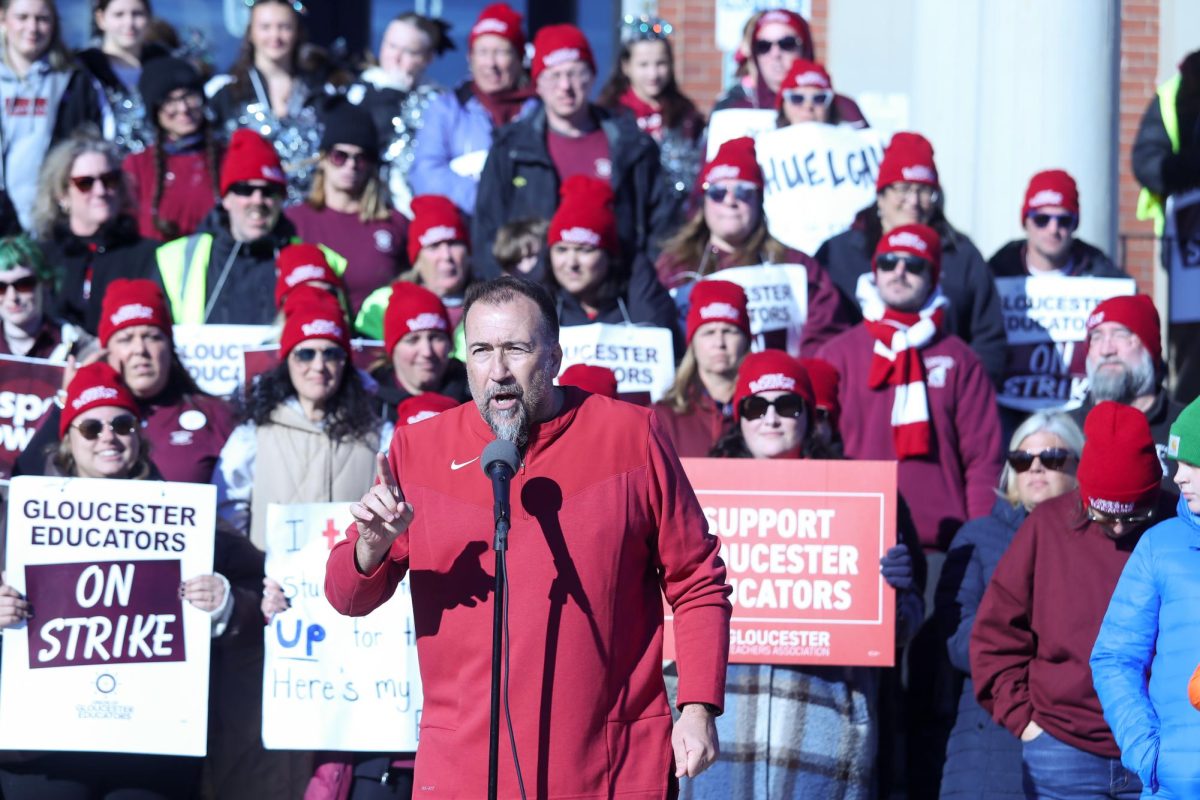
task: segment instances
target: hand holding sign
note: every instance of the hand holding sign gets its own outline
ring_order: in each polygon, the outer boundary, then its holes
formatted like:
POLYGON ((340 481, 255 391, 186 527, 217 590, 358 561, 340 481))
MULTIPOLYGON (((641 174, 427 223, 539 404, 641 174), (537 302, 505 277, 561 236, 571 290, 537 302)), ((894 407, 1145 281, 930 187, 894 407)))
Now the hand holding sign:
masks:
POLYGON ((19 624, 31 616, 29 605, 22 595, 4 581, 5 576, 0 579, 0 630, 19 624))
POLYGON ((181 588, 181 597, 200 610, 210 613, 220 608, 224 602, 226 590, 224 581, 216 575, 210 574, 194 577, 184 582, 181 588))
POLYGON ((408 529, 414 515, 413 506, 405 501, 384 454, 377 454, 377 483, 369 489, 359 502, 351 505, 351 513, 355 517, 359 537, 356 547, 356 558, 359 569, 365 573, 371 572, 385 557, 393 542, 408 529))

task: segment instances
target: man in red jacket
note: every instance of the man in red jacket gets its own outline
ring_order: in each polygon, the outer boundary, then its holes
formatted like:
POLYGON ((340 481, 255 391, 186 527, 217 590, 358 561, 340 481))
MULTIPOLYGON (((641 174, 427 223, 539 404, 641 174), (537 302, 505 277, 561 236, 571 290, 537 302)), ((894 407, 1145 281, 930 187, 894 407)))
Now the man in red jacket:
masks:
POLYGON ((1143 788, 1137 776, 1120 765, 1120 754, 1093 687, 1089 659, 1118 578, 1143 531, 1151 524, 1174 515, 1172 497, 1160 491, 1161 468, 1145 415, 1132 407, 1107 400, 1094 407, 1085 424, 1086 441, 1077 472, 1079 488, 1037 506, 1019 530, 996 568, 978 611, 969 646, 972 675, 980 705, 1022 742, 1026 796, 1065 798, 1137 798, 1143 788))
MULTIPOLYGON (((506 276, 470 288, 464 311, 469 383, 474 401, 417 425, 397 428, 387 460, 380 458, 378 483, 351 510, 357 521, 330 554, 325 589, 331 604, 343 614, 364 615, 388 599, 409 571, 425 700, 414 780, 422 797, 483 798, 486 790, 492 607, 489 544, 493 530, 491 483, 478 471, 479 452, 496 437, 515 442, 524 460, 512 481, 512 525, 509 542, 509 661, 520 668, 506 678, 516 753, 528 795, 543 798, 666 798, 676 777, 697 775, 716 759, 717 744, 712 716, 722 708, 731 610, 716 538, 706 532, 703 513, 668 441, 651 410, 552 383, 562 357, 553 302, 543 288, 506 276), (663 593, 673 608, 679 678, 679 720, 673 727, 662 672, 663 593)), ((499 773, 500 796, 517 796, 517 760, 504 744, 499 773)))

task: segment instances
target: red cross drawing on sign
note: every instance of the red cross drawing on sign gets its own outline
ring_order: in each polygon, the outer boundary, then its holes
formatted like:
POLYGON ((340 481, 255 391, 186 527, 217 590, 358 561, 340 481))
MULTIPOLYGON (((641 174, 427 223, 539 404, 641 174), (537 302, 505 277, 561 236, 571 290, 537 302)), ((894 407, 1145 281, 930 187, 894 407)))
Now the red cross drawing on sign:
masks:
POLYGON ((341 535, 341 531, 335 527, 333 518, 328 518, 326 527, 322 533, 322 535, 327 539, 328 549, 332 549, 337 538, 341 535))

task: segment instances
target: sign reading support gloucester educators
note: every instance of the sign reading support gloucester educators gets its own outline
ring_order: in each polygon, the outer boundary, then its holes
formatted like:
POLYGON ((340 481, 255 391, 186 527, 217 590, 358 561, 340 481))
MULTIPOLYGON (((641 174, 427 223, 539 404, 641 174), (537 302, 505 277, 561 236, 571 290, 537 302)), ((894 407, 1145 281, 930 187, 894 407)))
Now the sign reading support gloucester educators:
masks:
POLYGON ((807 270, 803 265, 791 264, 760 264, 762 265, 728 268, 709 275, 705 279, 726 280, 742 286, 747 295, 751 333, 757 340, 754 349, 772 348, 785 350, 795 357, 800 355, 801 332, 807 316, 807 270))
POLYGON ((820 123, 802 123, 760 133, 756 139, 756 154, 764 176, 763 208, 771 235, 789 247, 811 255, 829 238, 847 229, 861 210, 875 201, 877 176, 887 142, 885 135, 875 128, 857 129, 820 123))
POLYGON ((994 281, 1001 299, 1008 349, 1005 377, 997 399, 1001 406, 1019 411, 1031 412, 1043 409, 1072 409, 1081 406, 1086 395, 1087 320, 1096 305, 1111 297, 1135 294, 1137 286, 1132 279, 1049 276, 999 278, 994 281))
POLYGON ((619 395, 626 396, 649 395, 650 401, 657 401, 670 388, 675 376, 672 332, 665 328, 596 323, 587 325, 561 327, 559 339, 563 354, 562 370, 577 363, 607 367, 613 370, 617 378, 619 395))
MULTIPOLYGON (((895 462, 852 461, 681 459, 707 520, 709 532, 719 537, 733 604, 729 662, 747 663, 893 666, 895 651, 895 595, 880 574, 880 558, 896 541, 896 502, 897 468, 895 462)), ((673 637, 668 624, 664 658, 674 658, 673 637)))
POLYGON ((261 345, 271 337, 273 330, 271 326, 248 325, 186 324, 172 326, 175 346, 181 361, 201 389, 220 398, 234 395, 243 383, 243 352, 246 348, 261 345))
POLYGON ((773 109, 755 109, 731 108, 714 112, 710 117, 707 132, 707 144, 706 161, 711 161, 717 153, 721 144, 733 139, 747 136, 754 137, 761 132, 774 129, 777 123, 778 113, 773 109))
POLYGON ((201 756, 206 754, 211 616, 181 599, 181 581, 213 572, 215 509, 215 486, 155 481, 17 477, 11 481, 7 527, 7 582, 28 598, 35 615, 24 624, 4 630, 0 672, 0 749, 109 752, 201 756))
POLYGON ((46 360, 12 356, 0 356, 0 481, 10 478, 15 461, 25 449, 54 402, 54 397, 61 386, 64 365, 46 360))
POLYGON ((268 505, 266 574, 282 585, 291 607, 275 616, 266 628, 263 688, 262 740, 268 749, 326 750, 364 752, 397 752, 416 751, 423 698, 415 640, 415 628, 408 577, 404 578, 391 599, 365 617, 347 617, 336 613, 324 596, 325 567, 330 550, 353 520, 347 503, 268 505))
POLYGON ((1166 222, 1164 230, 1165 246, 1169 247, 1170 304, 1168 318, 1171 323, 1191 323, 1200 322, 1200 188, 1168 197, 1166 205, 1166 222))

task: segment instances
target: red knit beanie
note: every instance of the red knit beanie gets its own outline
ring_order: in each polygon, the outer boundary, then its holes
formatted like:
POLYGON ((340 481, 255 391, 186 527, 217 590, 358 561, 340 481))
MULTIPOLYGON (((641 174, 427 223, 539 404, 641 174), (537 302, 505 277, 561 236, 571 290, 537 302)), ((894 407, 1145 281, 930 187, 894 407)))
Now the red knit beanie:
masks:
POLYGON ((312 287, 302 286, 291 292, 284 306, 285 322, 280 341, 279 353, 282 360, 300 343, 309 339, 326 339, 339 345, 349 354, 350 348, 349 328, 340 303, 327 293, 312 287))
POLYGON ((282 308, 286 296, 298 286, 314 282, 322 282, 332 285, 337 291, 344 290, 342 281, 330 266, 323 250, 316 245, 304 243, 288 245, 281 250, 276 261, 278 271, 275 292, 276 308, 282 308))
POLYGON ((407 249, 410 264, 415 264, 421 248, 433 246, 445 241, 457 241, 470 246, 470 234, 459 210, 447 197, 440 195, 421 195, 414 198, 411 203, 413 218, 409 226, 407 249))
POLYGON ((233 184, 247 181, 260 180, 283 186, 287 184, 279 156, 272 145, 258 133, 246 128, 238 128, 232 135, 222 163, 220 177, 220 189, 222 196, 226 195, 233 184))
POLYGON ((739 137, 723 143, 712 160, 706 164, 701 173, 701 183, 706 185, 717 180, 730 179, 752 182, 760 189, 764 186, 763 174, 756 158, 754 139, 750 137, 739 137))
POLYGON ((1084 425, 1085 442, 1077 471, 1080 494, 1084 504, 1104 514, 1117 515, 1129 514, 1139 507, 1144 508, 1156 499, 1163 473, 1147 418, 1143 412, 1130 406, 1112 401, 1102 401, 1089 412, 1084 425))
POLYGON ((1152 356, 1156 365, 1161 365, 1161 326, 1159 314, 1151 298, 1147 295, 1133 295, 1110 298, 1097 305, 1088 319, 1086 326, 1088 333, 1103 323, 1116 323, 1122 325, 1138 336, 1143 346, 1152 356))
POLYGON ((507 40, 517 52, 518 58, 522 58, 525 45, 525 38, 522 28, 523 16, 506 3, 494 3, 484 8, 471 29, 468 38, 468 51, 472 48, 477 38, 486 35, 495 35, 507 40))
POLYGON ((1072 176, 1064 170, 1050 170, 1036 173, 1031 179, 1026 192, 1021 215, 1022 224, 1027 216, 1041 207, 1050 206, 1062 207, 1078 217, 1080 210, 1078 188, 1072 176))
POLYGON ((142 414, 136 400, 117 372, 106 361, 98 361, 79 368, 67 388, 67 396, 60 415, 59 432, 60 438, 65 437, 72 422, 81 414, 93 408, 111 406, 124 408, 140 419, 142 414))
POLYGON ((840 376, 836 368, 828 361, 818 358, 801 358, 797 360, 807 372, 814 391, 816 408, 824 410, 828 413, 831 424, 836 430, 840 414, 840 403, 838 395, 840 376))
POLYGON ((561 203, 550 222, 547 234, 547 247, 559 242, 586 245, 599 248, 611 254, 619 252, 616 219, 612 207, 614 196, 610 185, 605 181, 582 175, 568 177, 560 189, 561 203))
POLYGON ((574 61, 581 61, 587 64, 591 70, 595 73, 595 63, 589 43, 584 33, 572 24, 559 24, 542 27, 537 31, 534 42, 534 54, 531 66, 531 78, 535 83, 543 70, 574 61))
POLYGON ((798 58, 793 63, 782 83, 776 97, 776 110, 781 109, 784 101, 783 95, 786 90, 800 88, 814 88, 832 91, 832 84, 830 76, 823 65, 806 59, 798 58))
POLYGON ((884 154, 877 180, 877 192, 881 192, 888 186, 897 182, 904 182, 928 185, 937 188, 939 184, 932 144, 924 137, 919 134, 910 132, 897 132, 893 137, 884 154))
POLYGON ((802 397, 810 408, 815 404, 815 396, 810 379, 806 371, 797 360, 781 350, 769 349, 760 352, 748 354, 744 359, 739 369, 733 402, 735 419, 740 419, 740 404, 747 396, 769 391, 779 391, 792 392, 802 397))
POLYGON ((563 371, 558 380, 559 386, 574 386, 593 394, 597 394, 616 399, 618 384, 615 373, 609 368, 597 365, 575 364, 563 371))
POLYGON ((413 424, 426 420, 460 405, 458 401, 444 395, 434 392, 426 392, 411 396, 400 402, 397 407, 397 426, 404 426, 413 424))
POLYGON ((723 322, 735 326, 743 332, 747 337, 751 336, 747 296, 743 287, 730 281, 716 280, 702 280, 694 283, 689 298, 689 306, 686 321, 686 341, 689 345, 699 328, 706 323, 723 322))
POLYGON ((124 328, 141 325, 150 325, 159 328, 169 340, 173 340, 172 315, 166 299, 159 285, 152 280, 118 278, 110 283, 103 298, 98 331, 101 346, 106 347, 114 334, 124 328))
POLYGON ((772 9, 763 13, 755 24, 754 36, 756 40, 762 28, 769 24, 781 24, 791 27, 800 41, 799 55, 802 58, 811 60, 814 56, 813 40, 809 26, 805 19, 795 12, 784 9, 772 9))
POLYGON ((875 269, 875 260, 881 255, 887 253, 903 253, 929 261, 932 266, 932 283, 937 285, 940 275, 940 263, 941 253, 940 238, 935 230, 923 224, 910 224, 896 227, 881 237, 872 260, 872 269, 875 269))
POLYGON ((409 281, 399 281, 394 284, 384 315, 384 337, 386 352, 389 358, 402 337, 413 331, 434 330, 450 335, 451 327, 448 313, 443 303, 432 291, 409 281))

